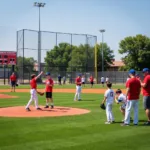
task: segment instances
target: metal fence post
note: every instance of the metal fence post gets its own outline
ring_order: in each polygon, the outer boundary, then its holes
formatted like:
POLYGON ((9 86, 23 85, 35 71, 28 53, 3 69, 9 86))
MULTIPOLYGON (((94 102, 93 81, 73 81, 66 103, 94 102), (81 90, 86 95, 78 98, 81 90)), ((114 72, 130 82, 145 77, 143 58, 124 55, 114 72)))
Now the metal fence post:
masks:
POLYGON ((23 84, 24 84, 24 28, 23 31, 23 59, 22 63, 23 63, 22 65, 23 69, 22 71, 23 75, 23 84))

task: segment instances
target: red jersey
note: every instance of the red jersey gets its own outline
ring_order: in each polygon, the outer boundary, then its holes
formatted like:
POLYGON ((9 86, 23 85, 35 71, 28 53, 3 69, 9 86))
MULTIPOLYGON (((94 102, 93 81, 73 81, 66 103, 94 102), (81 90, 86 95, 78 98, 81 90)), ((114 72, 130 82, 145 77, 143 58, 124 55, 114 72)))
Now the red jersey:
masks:
POLYGON ((11 81, 16 81, 16 76, 15 75, 11 75, 10 78, 11 81))
POLYGON ((47 79, 45 83, 46 83, 45 93, 46 92, 52 92, 53 87, 48 85, 53 85, 54 84, 52 79, 47 79))
POLYGON ((146 85, 146 87, 143 87, 143 95, 146 96, 150 96, 150 75, 148 75, 144 78, 143 83, 147 84, 146 85))
POLYGON ((31 89, 36 89, 37 87, 37 83, 35 78, 33 78, 30 82, 31 89))
POLYGON ((141 85, 139 80, 136 78, 131 78, 131 79, 127 81, 126 87, 129 88, 130 88, 128 95, 128 100, 138 100, 139 98, 141 85))
POLYGON ((81 78, 79 77, 77 77, 75 83, 76 81, 76 85, 81 85, 81 78))
POLYGON ((136 78, 140 81, 141 79, 138 75, 136 78))
POLYGON ((94 79, 91 75, 90 80, 91 83, 92 81, 93 83, 94 79))

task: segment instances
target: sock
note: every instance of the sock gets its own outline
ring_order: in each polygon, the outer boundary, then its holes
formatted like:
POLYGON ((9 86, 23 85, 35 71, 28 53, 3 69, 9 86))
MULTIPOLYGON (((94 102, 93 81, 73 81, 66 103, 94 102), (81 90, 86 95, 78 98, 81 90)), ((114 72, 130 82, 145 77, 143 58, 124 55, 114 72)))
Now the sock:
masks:
POLYGON ((46 106, 49 106, 49 102, 48 103, 47 101, 46 106))
POLYGON ((51 103, 51 106, 54 106, 54 103, 51 103))

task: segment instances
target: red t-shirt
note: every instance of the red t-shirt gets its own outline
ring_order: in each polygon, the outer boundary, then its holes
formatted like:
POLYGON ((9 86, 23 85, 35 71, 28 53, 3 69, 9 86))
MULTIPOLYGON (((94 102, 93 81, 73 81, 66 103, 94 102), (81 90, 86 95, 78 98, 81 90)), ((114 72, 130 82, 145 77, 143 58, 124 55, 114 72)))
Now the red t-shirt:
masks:
POLYGON ((141 85, 139 80, 136 78, 131 78, 131 79, 127 81, 126 87, 129 88, 130 88, 128 95, 128 100, 138 100, 139 98, 141 85))
POLYGON ((81 78, 79 77, 77 77, 75 83, 76 81, 76 85, 81 85, 81 78))
POLYGON ((11 81, 16 81, 16 76, 15 75, 11 75, 10 78, 11 81))
POLYGON ((143 95, 146 96, 150 96, 150 75, 148 75, 144 78, 143 83, 147 84, 146 85, 145 89, 143 86, 143 95))
POLYGON ((46 85, 45 92, 52 92, 53 87, 48 85, 53 85, 54 84, 52 79, 48 79, 47 81, 46 79, 46 83, 45 81, 46 85))
POLYGON ((94 80, 94 78, 92 77, 90 77, 90 82, 93 82, 94 80))
POLYGON ((36 89, 37 87, 36 79, 34 77, 30 82, 31 89, 36 89))

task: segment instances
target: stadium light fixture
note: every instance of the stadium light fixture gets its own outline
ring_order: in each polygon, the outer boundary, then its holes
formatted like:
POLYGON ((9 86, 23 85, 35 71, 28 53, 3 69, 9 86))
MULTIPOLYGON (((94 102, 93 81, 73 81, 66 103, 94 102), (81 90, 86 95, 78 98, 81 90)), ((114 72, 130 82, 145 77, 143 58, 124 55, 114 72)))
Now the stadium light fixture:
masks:
POLYGON ((104 51, 103 47, 104 39, 104 35, 103 35, 105 31, 105 29, 100 29, 99 32, 102 33, 102 74, 103 76, 104 66, 104 51))

